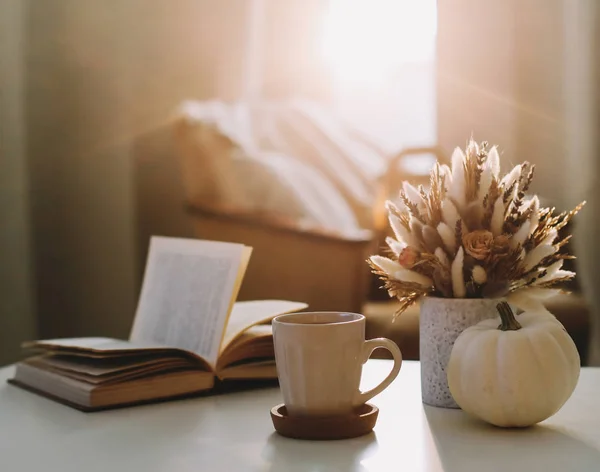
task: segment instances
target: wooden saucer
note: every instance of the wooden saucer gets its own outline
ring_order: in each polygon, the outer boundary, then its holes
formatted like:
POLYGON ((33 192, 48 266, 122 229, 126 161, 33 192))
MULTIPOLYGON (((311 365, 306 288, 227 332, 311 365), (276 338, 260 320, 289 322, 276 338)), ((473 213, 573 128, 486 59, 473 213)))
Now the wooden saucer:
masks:
POLYGON ((356 409, 353 414, 338 416, 314 417, 298 417, 288 416, 284 403, 271 408, 271 417, 276 431, 281 435, 290 438, 312 440, 334 440, 354 438, 370 433, 376 424, 379 411, 376 406, 366 403, 356 409))

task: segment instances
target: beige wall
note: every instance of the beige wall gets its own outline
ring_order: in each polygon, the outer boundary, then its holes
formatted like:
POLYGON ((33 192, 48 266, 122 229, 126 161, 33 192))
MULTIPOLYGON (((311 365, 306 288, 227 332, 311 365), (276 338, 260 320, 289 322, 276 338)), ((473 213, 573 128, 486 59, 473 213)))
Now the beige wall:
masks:
POLYGON ((25 156, 26 148, 26 135, 24 109, 24 89, 23 85, 24 69, 22 50, 23 36, 24 4, 19 0, 0 0, 0 365, 14 360, 19 357, 19 345, 21 340, 34 338, 36 334, 32 288, 32 272, 30 252, 28 193, 29 186, 25 156))

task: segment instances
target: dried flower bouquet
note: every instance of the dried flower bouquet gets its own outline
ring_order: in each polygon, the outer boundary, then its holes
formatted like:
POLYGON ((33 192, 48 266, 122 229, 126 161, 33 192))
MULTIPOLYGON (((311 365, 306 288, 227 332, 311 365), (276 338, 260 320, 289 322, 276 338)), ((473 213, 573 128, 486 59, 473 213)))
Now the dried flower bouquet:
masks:
POLYGON ((381 277, 389 294, 400 301, 399 314, 420 298, 427 295, 451 298, 496 298, 514 295, 543 298, 558 284, 571 279, 576 274, 562 269, 563 260, 574 258, 563 249, 571 236, 559 239, 559 232, 582 207, 585 201, 571 211, 555 215, 555 208, 541 208, 538 196, 526 196, 534 174, 534 166, 526 162, 515 167, 504 176, 500 176, 499 154, 495 146, 488 149, 487 143, 476 144, 471 138, 464 152, 457 147, 452 156, 452 170, 446 165, 435 164, 430 176, 430 187, 427 191, 421 186, 417 188, 405 181, 397 202, 386 201, 389 221, 396 238, 385 238, 390 250, 390 257, 375 255, 368 260, 374 272, 381 277))

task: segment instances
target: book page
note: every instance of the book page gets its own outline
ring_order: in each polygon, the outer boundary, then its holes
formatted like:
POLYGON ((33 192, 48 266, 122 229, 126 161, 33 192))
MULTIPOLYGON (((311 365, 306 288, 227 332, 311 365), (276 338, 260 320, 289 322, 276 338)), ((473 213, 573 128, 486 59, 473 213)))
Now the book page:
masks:
POLYGON ((245 365, 238 365, 226 368, 218 373, 218 378, 221 380, 237 380, 260 379, 277 379, 277 373, 275 361, 266 361, 245 365))
POLYGON ((269 322, 275 317, 282 314, 298 311, 305 309, 308 305, 304 303, 291 301, 279 300, 259 300, 255 301, 251 301, 235 302, 226 328, 221 347, 221 353, 240 335, 246 330, 254 325, 269 322))
POLYGON ((243 331, 220 355, 217 366, 217 374, 233 364, 255 362, 257 358, 269 358, 274 359, 274 350, 272 324, 259 324, 251 327, 243 331))
POLYGON ((150 342, 134 342, 102 337, 86 337, 82 338, 66 338, 42 340, 22 343, 24 348, 42 350, 47 354, 62 356, 67 356, 71 359, 79 358, 79 362, 89 365, 91 361, 123 363, 140 362, 140 358, 145 360, 151 357, 156 357, 162 359, 171 359, 175 358, 192 360, 205 370, 211 370, 212 366, 208 364, 206 360, 191 352, 181 349, 150 342))
POLYGON ((196 362, 192 362, 190 358, 178 357, 164 357, 134 358, 128 357, 97 359, 85 359, 78 356, 70 356, 67 354, 56 354, 54 355, 45 355, 29 358, 26 362, 34 363, 63 371, 75 372, 94 377, 111 377, 117 374, 131 372, 135 372, 149 368, 160 367, 169 367, 173 365, 183 365, 198 369, 200 366, 196 362))
POLYGON ((95 352, 120 352, 142 350, 161 350, 171 347, 152 342, 135 342, 116 339, 103 337, 83 337, 81 338, 65 338, 41 340, 23 343, 23 347, 28 348, 57 349, 71 349, 95 352))
POLYGON ((246 268, 251 248, 238 244, 175 238, 152 237, 139 303, 130 338, 134 342, 153 342, 190 351, 205 359, 213 368, 216 364, 219 349, 232 304, 236 297, 246 268))
POLYGON ((80 364, 75 363, 70 360, 58 359, 51 357, 39 357, 23 361, 29 364, 48 371, 60 374, 67 377, 98 385, 119 382, 128 381, 137 378, 150 376, 181 370, 201 372, 198 365, 182 358, 164 360, 156 359, 152 362, 141 363, 128 366, 118 367, 102 366, 102 363, 94 365, 84 363, 80 364))

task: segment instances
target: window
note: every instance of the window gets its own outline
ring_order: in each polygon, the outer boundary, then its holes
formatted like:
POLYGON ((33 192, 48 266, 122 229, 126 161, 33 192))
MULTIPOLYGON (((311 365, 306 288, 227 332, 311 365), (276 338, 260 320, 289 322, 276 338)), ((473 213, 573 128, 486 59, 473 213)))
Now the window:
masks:
POLYGON ((376 135, 392 149, 409 145, 429 145, 435 143, 435 85, 434 66, 437 23, 436 0, 330 0, 329 7, 324 17, 322 32, 322 51, 334 82, 334 103, 341 113, 376 135))

